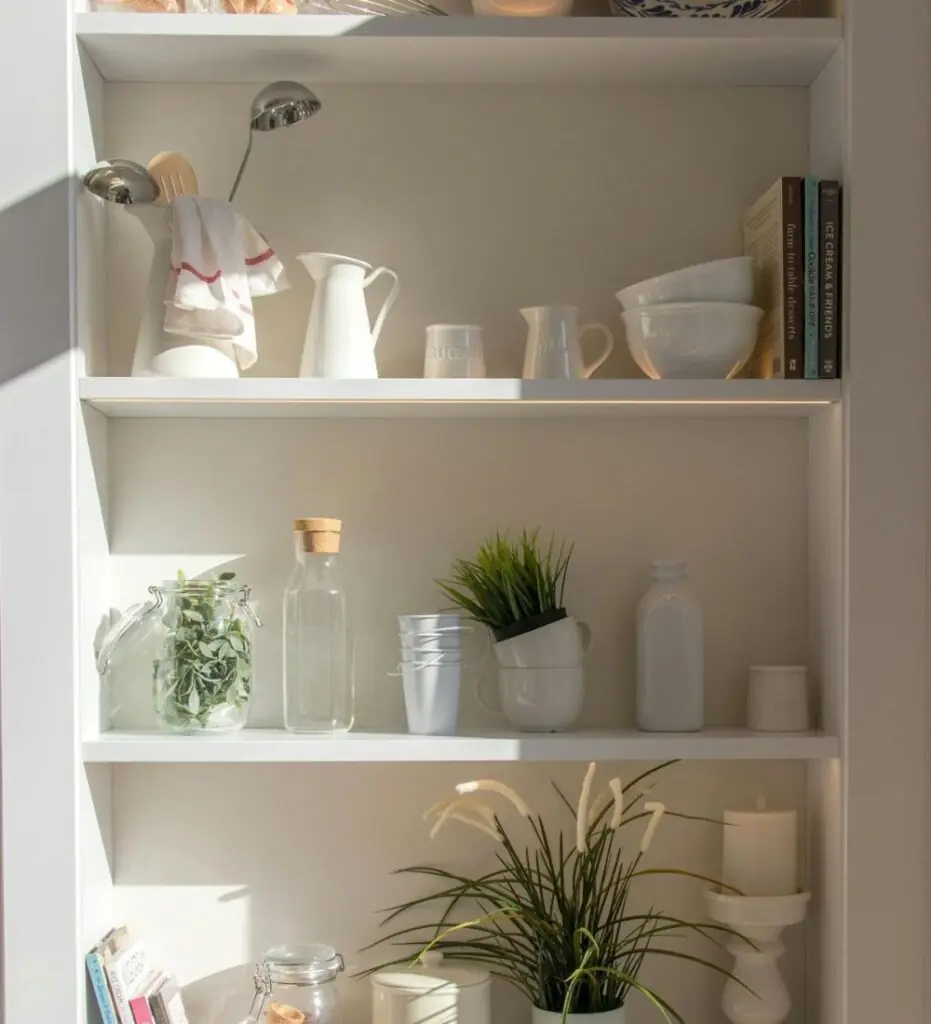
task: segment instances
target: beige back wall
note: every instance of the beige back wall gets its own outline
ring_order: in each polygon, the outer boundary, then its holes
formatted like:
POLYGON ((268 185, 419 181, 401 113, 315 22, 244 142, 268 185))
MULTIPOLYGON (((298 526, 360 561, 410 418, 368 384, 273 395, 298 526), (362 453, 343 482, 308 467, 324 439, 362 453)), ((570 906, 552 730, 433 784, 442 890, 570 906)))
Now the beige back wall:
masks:
MULTIPOLYGON (((308 123, 259 136, 236 204, 271 241, 286 261, 293 290, 258 302, 260 359, 253 372, 263 376, 296 375, 312 296, 311 279, 293 257, 301 251, 337 252, 392 266, 401 274, 402 292, 377 349, 382 376, 419 376, 422 370, 425 325, 435 322, 477 322, 485 327, 489 374, 519 376, 526 327, 517 310, 530 304, 571 303, 581 307, 583 321, 598 318, 614 328, 619 345, 602 376, 639 376, 623 342, 615 291, 638 280, 688 264, 739 253, 741 212, 782 173, 804 173, 807 165, 807 91, 802 89, 639 89, 635 88, 328 86, 319 90, 324 110, 308 123)), ((227 195, 245 143, 252 86, 109 85, 106 90, 106 150, 144 161, 163 149, 180 149, 193 161, 204 194, 227 195)), ((152 246, 139 224, 120 209, 109 216, 109 373, 128 374, 152 246)), ((369 308, 385 293, 375 284, 369 308)))

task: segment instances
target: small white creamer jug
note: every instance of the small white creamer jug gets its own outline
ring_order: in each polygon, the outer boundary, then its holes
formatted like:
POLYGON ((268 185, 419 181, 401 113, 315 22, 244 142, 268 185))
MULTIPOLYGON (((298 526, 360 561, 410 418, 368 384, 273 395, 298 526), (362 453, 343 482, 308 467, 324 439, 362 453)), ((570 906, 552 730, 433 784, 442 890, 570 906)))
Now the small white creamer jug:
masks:
POLYGON ((529 327, 522 377, 526 379, 588 379, 596 372, 609 356, 614 346, 613 336, 607 325, 596 323, 587 325, 580 330, 578 326, 578 308, 571 306, 540 306, 520 310, 529 327), (584 364, 580 343, 581 337, 592 330, 603 334, 605 345, 600 355, 590 364, 584 364))
POLYGON ((388 267, 373 268, 365 262, 349 257, 332 254, 310 253, 297 256, 315 281, 315 291, 299 373, 300 377, 355 379, 373 379, 378 377, 375 348, 385 318, 396 300, 400 288, 397 273, 388 267), (393 278, 394 283, 371 327, 363 290, 383 274, 393 278))

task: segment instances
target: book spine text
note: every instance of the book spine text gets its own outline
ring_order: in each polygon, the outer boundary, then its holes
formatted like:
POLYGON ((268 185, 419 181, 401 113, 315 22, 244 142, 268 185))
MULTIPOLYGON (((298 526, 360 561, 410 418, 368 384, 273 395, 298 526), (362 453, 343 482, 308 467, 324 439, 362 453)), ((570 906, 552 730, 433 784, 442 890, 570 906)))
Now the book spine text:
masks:
POLYGON ((819 239, 820 183, 818 178, 810 176, 805 179, 804 209, 805 229, 805 273, 804 286, 805 308, 804 372, 805 379, 818 379, 820 375, 819 358, 819 239))
POLYGON ((824 181, 820 186, 819 287, 820 291, 819 340, 819 374, 821 378, 833 379, 839 376, 840 334, 839 304, 840 288, 840 184, 835 181, 824 181))
POLYGON ((89 976, 100 1011, 102 1024, 119 1024, 102 964, 102 959, 97 952, 92 951, 86 955, 86 962, 89 976))
POLYGON ((795 177, 785 177, 783 181, 783 215, 784 219, 783 260, 784 282, 783 286, 784 320, 785 378, 802 379, 804 364, 804 333, 803 268, 804 236, 802 195, 803 179, 795 177))

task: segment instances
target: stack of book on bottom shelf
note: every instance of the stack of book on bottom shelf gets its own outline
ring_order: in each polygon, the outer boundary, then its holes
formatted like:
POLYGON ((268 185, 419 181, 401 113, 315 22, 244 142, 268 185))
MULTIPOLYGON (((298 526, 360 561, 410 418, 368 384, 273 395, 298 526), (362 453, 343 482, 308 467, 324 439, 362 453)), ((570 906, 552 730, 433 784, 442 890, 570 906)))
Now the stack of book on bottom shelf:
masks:
POLYGON ((811 176, 781 178, 745 213, 743 229, 745 254, 756 258, 760 273, 759 304, 764 310, 759 346, 745 374, 751 376, 804 379, 833 379, 841 376, 841 301, 842 259, 841 183, 811 176))
POLYGON ((152 968, 144 943, 131 935, 125 926, 112 930, 87 953, 86 960, 90 981, 93 988, 102 1024, 188 1024, 180 991, 172 976, 152 968))

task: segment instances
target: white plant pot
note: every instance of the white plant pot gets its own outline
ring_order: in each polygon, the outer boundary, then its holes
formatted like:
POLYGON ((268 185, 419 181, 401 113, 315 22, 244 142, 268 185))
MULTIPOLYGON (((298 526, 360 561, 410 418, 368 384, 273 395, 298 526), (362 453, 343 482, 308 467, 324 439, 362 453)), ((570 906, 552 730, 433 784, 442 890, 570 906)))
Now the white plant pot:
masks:
POLYGON ((510 723, 522 731, 535 732, 557 732, 566 730, 575 722, 581 712, 585 693, 584 667, 579 665, 571 668, 552 668, 544 669, 499 667, 498 676, 501 708, 510 723))
POLYGON ((500 642, 495 643, 494 650, 499 666, 506 668, 573 668, 581 665, 590 648, 591 632, 587 624, 578 622, 571 616, 500 642))
MULTIPOLYGON (((616 1009, 600 1013, 588 1014, 569 1014, 565 1019, 568 1024, 625 1024, 625 1011, 624 1006, 616 1009)), ((532 1024, 562 1024, 564 1018, 562 1013, 542 1010, 533 1006, 532 1013, 532 1024)))

